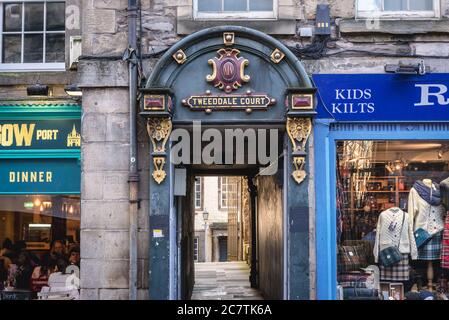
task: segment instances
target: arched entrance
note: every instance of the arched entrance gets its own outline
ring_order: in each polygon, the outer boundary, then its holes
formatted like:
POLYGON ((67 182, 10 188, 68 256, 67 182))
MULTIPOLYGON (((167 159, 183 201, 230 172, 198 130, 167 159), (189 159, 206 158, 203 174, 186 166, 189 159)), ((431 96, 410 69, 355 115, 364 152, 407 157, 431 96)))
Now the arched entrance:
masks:
POLYGON ((144 89, 140 115, 148 119, 147 129, 152 143, 150 158, 150 238, 149 287, 151 299, 166 299, 189 298, 193 284, 193 244, 191 211, 193 179, 198 175, 221 175, 242 176, 248 182, 252 216, 253 240, 251 260, 251 283, 262 290, 267 297, 277 299, 308 299, 310 290, 309 263, 309 190, 308 140, 315 112, 314 89, 300 62, 282 43, 263 33, 243 27, 224 26, 207 29, 186 37, 164 54, 153 71, 144 89), (280 215, 275 222, 259 221, 263 215, 271 219, 270 210, 280 215), (274 209, 271 194, 281 202, 274 209), (269 150, 276 151, 275 157, 267 157, 269 150), (274 255, 280 259, 269 259, 274 255))

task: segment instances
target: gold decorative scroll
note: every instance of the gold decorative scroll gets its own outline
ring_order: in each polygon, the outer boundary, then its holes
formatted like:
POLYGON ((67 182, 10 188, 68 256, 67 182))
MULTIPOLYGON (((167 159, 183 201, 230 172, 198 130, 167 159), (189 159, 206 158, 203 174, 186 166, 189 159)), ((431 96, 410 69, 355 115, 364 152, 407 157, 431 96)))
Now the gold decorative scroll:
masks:
POLYGON ((293 162, 295 169, 292 174, 293 177, 295 181, 299 184, 301 184, 305 179, 307 175, 306 170, 305 172, 304 167, 306 163, 306 158, 304 157, 293 157, 293 162))
POLYGON ((301 118, 296 117, 292 118, 287 118, 287 131, 291 141, 292 145, 292 153, 293 157, 292 159, 295 170, 292 172, 292 176, 295 181, 300 184, 304 181, 307 176, 307 174, 304 169, 306 164, 306 154, 305 149, 306 145, 311 133, 312 127, 312 122, 310 118, 301 118))
POLYGON ((147 124, 147 130, 151 141, 153 146, 153 152, 157 153, 164 154, 166 150, 166 144, 168 140, 172 130, 172 123, 170 118, 149 118, 147 124))
POLYGON ((292 152, 293 154, 297 154, 304 151, 306 145, 312 129, 312 123, 310 118, 300 118, 294 117, 296 118, 287 118, 287 131, 291 141, 293 149, 292 152))
POLYGON ((154 169, 152 175, 155 181, 159 184, 160 184, 165 180, 166 174, 165 169, 164 171, 165 159, 164 157, 154 157, 153 160, 154 165, 154 169))

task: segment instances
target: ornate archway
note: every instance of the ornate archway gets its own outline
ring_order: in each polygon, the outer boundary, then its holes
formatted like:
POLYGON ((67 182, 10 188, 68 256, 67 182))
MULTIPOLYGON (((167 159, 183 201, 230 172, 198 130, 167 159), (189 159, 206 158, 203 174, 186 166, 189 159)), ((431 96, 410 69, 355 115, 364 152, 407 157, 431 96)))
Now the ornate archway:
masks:
POLYGON ((171 294, 173 261, 171 261, 171 251, 174 247, 170 240, 170 212, 173 199, 173 171, 170 162, 170 148, 169 137, 173 127, 190 124, 194 121, 200 121, 204 124, 216 126, 227 125, 256 126, 283 125, 289 137, 287 173, 284 180, 286 199, 286 229, 287 249, 285 270, 287 281, 285 298, 294 299, 309 299, 309 212, 307 162, 308 139, 312 128, 312 119, 315 114, 315 90, 300 61, 279 41, 261 32, 243 27, 224 26, 202 30, 183 39, 167 51, 156 65, 144 89, 140 115, 147 118, 147 127, 151 142, 150 181, 150 299, 165 299, 174 298, 171 294))

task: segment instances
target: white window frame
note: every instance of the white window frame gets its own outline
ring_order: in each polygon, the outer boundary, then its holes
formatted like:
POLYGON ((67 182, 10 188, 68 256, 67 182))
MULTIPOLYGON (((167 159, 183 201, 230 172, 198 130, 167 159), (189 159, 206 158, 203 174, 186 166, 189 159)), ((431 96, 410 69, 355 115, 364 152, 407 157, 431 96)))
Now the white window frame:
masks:
MULTIPOLYGON (((359 1, 365 1, 363 0, 356 0, 356 18, 366 19, 370 19, 374 18, 390 20, 411 19, 438 19, 442 16, 440 15, 441 9, 440 4, 441 0, 433 0, 433 11, 382 11, 359 11, 358 7, 359 1)), ((382 0, 382 8, 384 5, 384 0, 382 0)))
POLYGON ((197 177, 198 180, 195 179, 194 187, 195 191, 194 201, 195 209, 198 210, 202 210, 203 208, 203 178, 201 177, 197 177), (201 205, 197 206, 197 197, 199 193, 199 200, 200 204, 201 205), (197 181, 199 184, 199 192, 197 189, 197 181))
POLYGON ((198 11, 198 0, 193 0, 193 15, 195 20, 227 20, 231 19, 238 20, 276 20, 278 17, 278 0, 273 0, 273 11, 239 11, 231 12, 233 11, 221 12, 202 12, 198 11))
POLYGON ((196 261, 196 263, 199 259, 199 237, 194 237, 194 261, 196 261), (195 253, 196 250, 196 254, 195 253), (195 257, 196 256, 196 259, 195 257))
MULTIPOLYGON (((25 32, 23 29, 25 16, 24 7, 24 3, 41 2, 47 3, 54 2, 66 2, 63 0, 0 0, 0 68, 0 72, 22 72, 45 71, 66 71, 66 61, 58 63, 48 63, 44 62, 40 63, 1 63, 3 59, 3 10, 4 4, 11 3, 22 3, 22 30, 20 32, 11 32, 11 34, 20 34, 22 38, 21 43, 22 48, 21 52, 22 56, 21 60, 23 60, 24 48, 24 36, 25 32)), ((46 38, 46 21, 47 15, 46 10, 47 6, 44 4, 44 30, 41 32, 26 32, 28 34, 36 33, 37 34, 43 33, 43 58, 45 62, 46 38)), ((66 30, 62 31, 51 31, 52 34, 62 34, 66 35, 66 30)))
POLYGON ((232 194, 235 193, 236 200, 238 200, 238 189, 236 180, 232 177, 222 176, 223 177, 219 177, 219 209, 222 210, 227 210, 232 208, 233 209, 238 207, 238 204, 234 207, 229 206, 229 201, 232 200, 232 194), (223 195, 226 195, 226 200, 225 198, 226 205, 223 205, 223 195), (224 193, 223 190, 223 186, 226 186, 226 190, 224 193), (234 184, 236 189, 232 191, 232 186, 234 186, 234 184), (226 179, 226 183, 222 183, 224 179, 226 179), (231 191, 230 189, 231 186, 231 191))

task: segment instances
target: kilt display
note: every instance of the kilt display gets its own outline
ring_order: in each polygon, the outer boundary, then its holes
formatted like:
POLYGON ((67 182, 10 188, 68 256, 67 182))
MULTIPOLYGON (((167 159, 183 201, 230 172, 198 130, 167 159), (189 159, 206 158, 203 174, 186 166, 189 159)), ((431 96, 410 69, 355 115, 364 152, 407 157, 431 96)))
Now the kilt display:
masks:
POLYGON ((445 221, 445 225, 443 233, 442 243, 441 256, 441 267, 445 269, 449 269, 449 213, 447 213, 445 221))
POLYGON ((409 259, 409 254, 403 254, 403 257, 401 261, 394 265, 389 267, 385 267, 381 265, 379 266, 380 272, 380 281, 409 281, 410 272, 409 259))
POLYGON ((442 240, 442 232, 439 232, 432 237, 430 241, 425 244, 425 245, 418 249, 418 260, 440 260, 441 256, 442 240))

